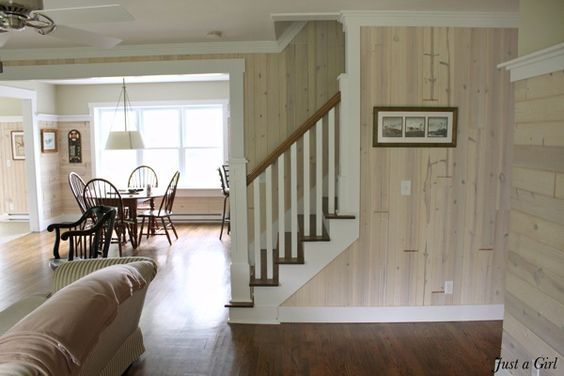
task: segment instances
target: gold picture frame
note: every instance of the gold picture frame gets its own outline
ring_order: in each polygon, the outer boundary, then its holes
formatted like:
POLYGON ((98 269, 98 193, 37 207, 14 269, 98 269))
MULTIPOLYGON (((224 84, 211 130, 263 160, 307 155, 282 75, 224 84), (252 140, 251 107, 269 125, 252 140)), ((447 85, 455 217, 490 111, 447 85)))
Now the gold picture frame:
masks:
POLYGON ((57 129, 41 129, 41 147, 42 153, 58 152, 57 137, 57 129))

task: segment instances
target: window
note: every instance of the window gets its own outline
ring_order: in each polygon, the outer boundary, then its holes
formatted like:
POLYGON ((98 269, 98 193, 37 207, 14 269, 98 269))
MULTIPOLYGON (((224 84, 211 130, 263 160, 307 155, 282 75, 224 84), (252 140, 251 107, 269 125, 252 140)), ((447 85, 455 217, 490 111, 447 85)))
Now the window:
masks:
POLYGON ((130 172, 138 165, 148 165, 154 168, 158 175, 160 185, 166 185, 176 170, 181 171, 180 188, 211 189, 220 187, 218 174, 216 169, 227 160, 226 136, 227 132, 227 102, 216 101, 162 106, 139 106, 134 103, 128 116, 128 127, 137 127, 143 135, 145 150, 105 150, 105 144, 110 130, 123 130, 123 112, 116 112, 114 107, 94 106, 96 162, 96 175, 107 179, 122 187, 126 186, 130 172))

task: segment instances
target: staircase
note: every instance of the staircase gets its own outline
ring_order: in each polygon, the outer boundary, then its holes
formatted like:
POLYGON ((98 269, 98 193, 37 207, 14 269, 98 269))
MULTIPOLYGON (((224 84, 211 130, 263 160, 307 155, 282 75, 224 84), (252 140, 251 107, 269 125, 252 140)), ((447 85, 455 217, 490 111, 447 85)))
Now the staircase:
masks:
POLYGON ((338 178, 341 174, 339 167, 340 153, 346 149, 339 141, 342 127, 337 115, 340 113, 340 93, 337 93, 297 129, 247 176, 247 196, 252 198, 252 204, 249 211, 247 233, 250 244, 249 251, 251 304, 230 306, 230 322, 279 323, 278 308, 283 302, 316 274, 356 239, 358 220, 354 215, 339 213, 338 178))

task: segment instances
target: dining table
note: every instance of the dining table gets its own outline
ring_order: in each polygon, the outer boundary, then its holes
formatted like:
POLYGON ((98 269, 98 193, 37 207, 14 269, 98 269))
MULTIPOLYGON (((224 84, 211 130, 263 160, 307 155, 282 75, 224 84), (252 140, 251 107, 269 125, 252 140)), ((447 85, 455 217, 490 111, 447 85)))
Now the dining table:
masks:
MULTIPOLYGON (((127 218, 131 224, 134 236, 134 240, 132 243, 133 249, 137 248, 138 242, 137 209, 138 211, 139 204, 149 200, 150 210, 155 210, 155 201, 164 197, 165 193, 165 189, 160 189, 157 187, 153 187, 148 193, 147 189, 118 189, 126 214, 127 218)), ((110 206, 117 206, 117 198, 106 197, 104 200, 104 204, 110 206)), ((154 233, 155 229, 155 223, 149 223, 150 232, 154 233)))

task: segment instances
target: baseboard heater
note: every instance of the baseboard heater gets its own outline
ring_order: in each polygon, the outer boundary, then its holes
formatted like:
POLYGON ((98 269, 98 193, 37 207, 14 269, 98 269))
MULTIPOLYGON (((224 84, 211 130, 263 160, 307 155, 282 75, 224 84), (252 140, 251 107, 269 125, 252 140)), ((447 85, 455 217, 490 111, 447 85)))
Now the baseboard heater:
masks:
POLYGON ((221 213, 175 213, 171 215, 173 221, 177 223, 221 223, 222 216, 221 213))
POLYGON ((29 221, 29 214, 27 213, 8 213, 2 216, 2 220, 11 221, 29 221))

